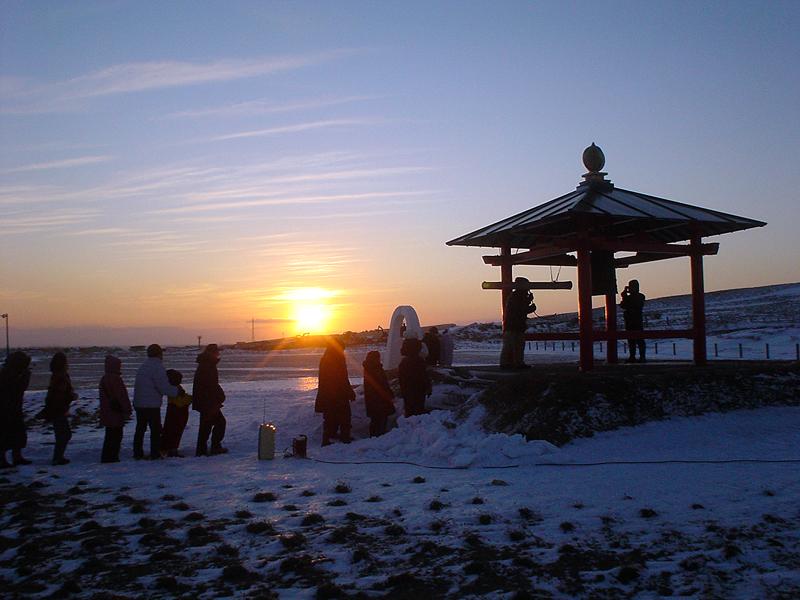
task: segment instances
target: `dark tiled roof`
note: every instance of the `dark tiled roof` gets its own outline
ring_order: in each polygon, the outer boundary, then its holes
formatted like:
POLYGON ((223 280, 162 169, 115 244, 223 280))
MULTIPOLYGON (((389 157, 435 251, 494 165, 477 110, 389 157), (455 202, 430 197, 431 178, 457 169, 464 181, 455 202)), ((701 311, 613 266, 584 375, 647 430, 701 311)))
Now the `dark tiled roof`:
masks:
POLYGON ((582 183, 576 190, 548 202, 447 242, 448 245, 526 248, 534 247, 540 240, 569 236, 578 233, 578 224, 588 222, 593 235, 622 240, 635 235, 639 238, 644 234, 654 241, 673 242, 688 240, 697 232, 703 237, 763 226, 764 222, 660 198, 615 187, 608 181, 582 183))

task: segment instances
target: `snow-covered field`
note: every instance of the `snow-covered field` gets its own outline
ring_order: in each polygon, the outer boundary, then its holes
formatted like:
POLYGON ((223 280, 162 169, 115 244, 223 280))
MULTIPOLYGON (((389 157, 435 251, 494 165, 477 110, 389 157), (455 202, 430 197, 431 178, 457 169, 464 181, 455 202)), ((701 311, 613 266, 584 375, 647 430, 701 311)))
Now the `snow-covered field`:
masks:
MULTIPOLYGON (((4 597, 61 595, 86 598, 203 597, 339 598, 344 597, 440 598, 661 597, 791 598, 800 596, 800 481, 797 462, 722 462, 729 460, 777 461, 800 458, 800 408, 771 408, 669 420, 579 439, 561 448, 515 436, 484 433, 478 425, 481 408, 398 419, 397 427, 381 438, 319 448, 321 418, 312 411, 316 377, 226 383, 229 455, 138 463, 129 458, 133 424, 126 427, 121 464, 99 465, 102 431, 92 423, 97 391, 85 388, 76 408, 79 424, 66 455, 74 461, 66 467, 49 467, 52 433, 39 425, 30 430, 28 456, 35 464, 1 473, 0 584, 4 597), (278 426, 278 450, 288 447, 294 435, 308 434, 310 459, 256 460, 257 430, 264 416, 278 426), (579 465, 610 461, 657 461, 653 464, 579 465)), ((366 422, 360 397, 355 404, 354 435, 364 438, 366 422)), ((193 412, 181 446, 191 456, 198 417, 193 412)), ((439 385, 433 403, 446 404, 455 390, 439 385)), ((39 407, 43 392, 32 392, 27 401, 30 408, 39 407)))

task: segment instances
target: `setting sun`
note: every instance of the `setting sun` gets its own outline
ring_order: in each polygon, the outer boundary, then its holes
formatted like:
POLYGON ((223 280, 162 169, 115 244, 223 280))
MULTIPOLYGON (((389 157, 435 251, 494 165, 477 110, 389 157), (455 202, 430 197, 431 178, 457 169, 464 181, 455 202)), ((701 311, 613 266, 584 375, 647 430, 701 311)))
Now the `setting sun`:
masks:
POLYGON ((294 308, 293 318, 295 321, 297 333, 322 333, 328 321, 329 314, 329 310, 327 306, 319 304, 302 304, 294 308))
POLYGON ((337 295, 336 291, 313 287, 299 288, 288 291, 281 295, 281 299, 289 303, 290 318, 294 320, 296 332, 300 334, 309 333, 313 334, 324 333, 330 327, 331 313, 331 307, 327 304, 328 300, 337 295))

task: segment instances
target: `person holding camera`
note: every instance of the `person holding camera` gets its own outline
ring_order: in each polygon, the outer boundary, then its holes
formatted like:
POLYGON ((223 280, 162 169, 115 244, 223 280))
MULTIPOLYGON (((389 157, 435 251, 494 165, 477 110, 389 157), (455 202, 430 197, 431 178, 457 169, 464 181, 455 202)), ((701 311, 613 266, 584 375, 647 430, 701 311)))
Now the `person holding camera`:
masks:
POLYGON ((536 306, 533 302, 533 295, 528 288, 529 280, 523 277, 516 277, 514 289, 510 295, 504 308, 503 319, 503 343, 500 360, 501 369, 521 369, 528 368, 524 361, 525 337, 528 315, 536 311, 536 306))
MULTIPOLYGON (((643 315, 643 308, 645 300, 645 296, 639 291, 639 284, 638 280, 631 280, 621 293, 622 298, 620 305, 623 311, 626 331, 642 331, 644 328, 643 315)), ((646 345, 644 339, 632 339, 628 339, 629 354, 628 363, 637 362, 635 355, 637 346, 639 350, 639 362, 646 362, 645 353, 646 345)))

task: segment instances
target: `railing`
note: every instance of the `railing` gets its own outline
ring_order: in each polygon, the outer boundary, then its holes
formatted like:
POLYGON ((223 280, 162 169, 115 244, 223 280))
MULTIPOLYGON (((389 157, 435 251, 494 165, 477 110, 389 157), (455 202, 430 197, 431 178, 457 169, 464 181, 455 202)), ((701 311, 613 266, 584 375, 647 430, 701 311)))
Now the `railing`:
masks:
MULTIPOLYGON (((800 344, 765 342, 733 343, 728 340, 718 341, 708 338, 707 345, 709 359, 732 360, 800 360, 800 344)), ((624 331, 618 333, 618 337, 629 339, 646 338, 646 355, 652 358, 657 357, 664 359, 690 360, 694 354, 692 344, 685 341, 676 342, 659 334, 667 332, 629 332, 637 335, 626 335, 624 331)), ((528 339, 533 335, 537 338, 528 340, 527 351, 573 353, 578 351, 578 333, 574 332, 574 338, 572 333, 528 334, 528 339)), ((596 353, 603 356, 607 349, 607 341, 594 341, 593 345, 596 353)), ((617 343, 618 354, 622 357, 628 353, 628 342, 620 339, 617 343)), ((605 332, 595 332, 598 336, 605 332)), ((691 337, 691 334, 679 337, 691 337)), ((670 338, 679 338, 674 335, 670 338)))

